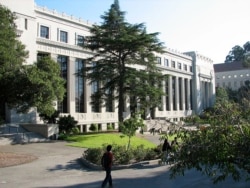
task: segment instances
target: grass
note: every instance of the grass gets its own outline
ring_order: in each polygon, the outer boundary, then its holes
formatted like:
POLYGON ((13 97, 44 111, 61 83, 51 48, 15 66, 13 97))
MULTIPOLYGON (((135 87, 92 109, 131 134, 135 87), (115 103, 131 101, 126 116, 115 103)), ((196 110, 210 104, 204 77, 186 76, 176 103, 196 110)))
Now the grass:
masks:
MULTIPOLYGON (((76 135, 67 137, 67 139, 66 140, 72 142, 66 145, 77 147, 88 148, 99 148, 103 146, 103 145, 107 145, 107 144, 123 146, 128 144, 128 140, 129 140, 127 136, 123 137, 121 137, 121 134, 117 133, 100 133, 96 134, 78 135, 76 135)), ((142 145, 144 145, 145 148, 155 148, 156 146, 155 144, 143 138, 142 138, 134 136, 131 139, 131 147, 136 147, 142 145)))

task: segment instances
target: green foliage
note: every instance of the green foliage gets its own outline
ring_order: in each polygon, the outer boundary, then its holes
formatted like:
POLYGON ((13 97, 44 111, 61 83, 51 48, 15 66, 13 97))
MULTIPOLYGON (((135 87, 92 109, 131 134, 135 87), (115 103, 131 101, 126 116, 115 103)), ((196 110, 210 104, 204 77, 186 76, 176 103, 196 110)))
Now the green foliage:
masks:
POLYGON ((217 183, 224 180, 229 177, 236 181, 245 180, 249 180, 250 166, 250 149, 249 145, 250 141, 249 109, 245 107, 250 103, 247 103, 248 91, 248 84, 247 84, 237 92, 234 93, 228 89, 218 88, 217 91, 217 97, 216 102, 213 108, 208 109, 202 114, 202 118, 206 119, 209 122, 210 126, 200 126, 198 131, 181 130, 181 134, 176 135, 181 138, 181 143, 179 149, 175 154, 173 159, 169 162, 174 162, 174 164, 170 170, 172 178, 178 175, 183 175, 186 170, 193 168, 210 177, 213 182, 217 183), (245 103, 241 103, 242 99, 246 100, 245 103))
POLYGON ((244 67, 250 67, 250 60, 249 56, 250 46, 250 41, 246 42, 243 46, 244 47, 242 47, 238 45, 234 46, 230 51, 226 57, 225 62, 226 63, 238 62, 242 63, 244 67))
POLYGON ((120 123, 120 127, 121 131, 124 135, 128 136, 129 140, 128 141, 127 149, 131 148, 130 147, 131 141, 131 137, 133 137, 138 129, 139 128, 144 126, 143 120, 140 116, 140 113, 136 113, 135 115, 134 113, 134 117, 132 117, 128 119, 127 119, 122 123, 120 123))
POLYGON ((47 123, 57 123, 57 119, 59 116, 60 112, 56 110, 53 114, 49 116, 49 115, 41 113, 40 115, 39 113, 39 117, 45 121, 47 123))
MULTIPOLYGON (((113 144, 112 147, 112 151, 114 155, 114 165, 118 165, 116 164, 122 165, 131 164, 142 161, 146 160, 150 160, 159 158, 159 154, 157 149, 146 149, 141 145, 135 148, 128 150, 127 151, 126 146, 124 146, 113 144)), ((102 154, 106 151, 106 147, 105 143, 102 147, 96 148, 90 148, 85 151, 83 155, 85 159, 95 164, 100 165, 101 165, 101 160, 102 154)))
POLYGON ((107 130, 114 130, 114 128, 112 124, 107 124, 107 130))
MULTIPOLYGON (((28 52, 25 51, 25 47, 16 37, 16 26, 14 22, 16 18, 14 14, 8 9, 0 4, 0 44, 0 86, 1 90, 0 95, 0 116, 5 117, 5 105, 6 103, 10 104, 22 101, 16 101, 16 97, 22 94, 22 81, 23 75, 22 70, 22 64, 28 56, 28 52), (22 75, 20 78, 19 75, 22 75)), ((24 101, 21 102, 24 103, 24 101)))
POLYGON ((76 126, 78 122, 76 121, 75 121, 74 117, 73 117, 69 115, 67 116, 59 117, 58 123, 59 127, 59 133, 70 134, 74 132, 72 131, 75 131, 76 126))
POLYGON ((249 142, 250 144, 250 126, 248 125, 237 126, 229 125, 221 125, 219 126, 215 126, 203 127, 198 131, 184 131, 184 133, 181 137, 182 141, 181 148, 176 154, 174 159, 175 163, 170 169, 172 178, 178 175, 183 175, 185 170, 193 168, 200 171, 208 176, 212 179, 214 183, 221 181, 230 176, 236 181, 247 178, 250 171, 249 163, 250 151, 249 142))
POLYGON ((249 53, 244 56, 243 65, 244 67, 248 67, 249 69, 250 65, 250 53, 249 53))
POLYGON ((157 37, 158 33, 153 33, 147 34, 145 26, 142 24, 130 24, 125 21, 125 13, 120 10, 118 0, 116 0, 111 6, 108 12, 106 12, 100 17, 104 20, 101 25, 94 25, 90 30, 91 36, 86 37, 86 45, 85 47, 95 52, 95 55, 88 60, 91 62, 96 62, 91 66, 85 67, 81 76, 86 76, 93 83, 98 83, 100 87, 96 93, 94 93, 92 102, 96 103, 97 101, 99 107, 105 101, 118 100, 118 116, 119 122, 123 122, 123 113, 125 96, 132 96, 136 101, 140 100, 140 103, 145 103, 147 96, 151 97, 149 101, 160 103, 159 97, 162 93, 161 89, 158 87, 163 79, 165 79, 157 68, 155 54, 163 52, 163 46, 157 37), (133 65, 139 65, 144 71, 130 68, 133 65))
POLYGON ((89 128, 89 130, 94 131, 98 131, 98 125, 96 124, 91 124, 89 128))
POLYGON ((90 148, 92 149, 88 149, 84 151, 83 156, 85 159, 95 164, 101 165, 101 160, 102 154, 103 154, 105 150, 102 148, 90 148))
POLYGON ((59 133, 58 140, 66 140, 68 136, 69 135, 67 135, 64 133, 59 133))
POLYGON ((61 76, 59 64, 54 61, 49 57, 44 57, 37 62, 33 65, 27 68, 27 75, 29 80, 26 86, 26 92, 23 97, 26 102, 26 105, 22 105, 21 108, 22 111, 27 109, 32 106, 36 106, 38 111, 39 112, 51 116, 55 111, 53 104, 56 101, 61 102, 63 98, 65 91, 64 85, 65 81, 61 76), (31 90, 32 92, 27 91, 31 90))
POLYGON ((0 6, 0 24, 1 22, 0 31, 0 86, 1 90, 0 95, 0 110, 1 116, 5 117, 5 104, 7 104, 9 108, 16 108, 17 112, 25 113, 32 107, 36 107, 38 112, 51 116, 55 110, 53 104, 54 101, 61 101, 65 92, 64 85, 64 80, 61 78, 59 65, 48 57, 40 60, 33 65, 22 65, 22 64, 28 56, 28 52, 25 51, 25 47, 16 37, 16 27, 14 23, 15 15, 9 10, 1 5, 0 6))

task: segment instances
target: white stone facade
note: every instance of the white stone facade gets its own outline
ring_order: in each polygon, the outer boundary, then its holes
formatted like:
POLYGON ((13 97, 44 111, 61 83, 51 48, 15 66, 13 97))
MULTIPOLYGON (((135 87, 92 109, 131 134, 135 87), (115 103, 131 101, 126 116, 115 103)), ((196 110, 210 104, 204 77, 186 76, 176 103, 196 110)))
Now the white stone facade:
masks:
MULTIPOLYGON (((75 75, 76 69, 84 60, 92 55, 89 51, 85 50, 79 45, 82 41, 82 37, 89 35, 89 30, 91 23, 55 11, 35 5, 33 0, 0 0, 0 3, 6 6, 17 15, 17 29, 21 32, 20 40, 25 44, 30 55, 26 63, 34 63, 39 55, 48 54, 56 61, 61 62, 62 72, 64 67, 64 75, 67 80, 67 95, 65 103, 61 105, 63 113, 60 115, 69 114, 75 118, 81 126, 81 131, 87 131, 91 124, 97 124, 101 130, 105 130, 108 124, 118 127, 118 116, 117 103, 114 104, 114 110, 108 113, 103 106, 99 112, 93 112, 90 102, 91 88, 87 81, 80 82, 75 75), (82 103, 78 103, 79 90, 83 96, 82 103)), ((168 80, 163 84, 163 89, 167 95, 162 97, 162 109, 156 109, 150 117, 157 118, 169 119, 173 121, 179 121, 181 118, 189 115, 201 113, 203 109, 213 105, 215 96, 215 78, 212 60, 201 55, 196 52, 181 53, 170 49, 166 49, 166 53, 157 55, 159 68, 163 74, 170 75, 168 80)), ((19 122, 18 117, 13 115, 9 117, 10 122, 19 122)), ((39 118, 31 118, 25 122, 39 122, 39 118)), ((129 103, 123 117, 127 117, 130 113, 129 108, 129 103)), ((60 108, 57 103, 56 107, 60 108)))
POLYGON ((229 63, 215 64, 214 66, 215 72, 216 70, 215 76, 216 74, 215 84, 216 82, 216 87, 229 88, 230 88, 233 90, 238 90, 240 87, 245 85, 245 81, 250 81, 250 68, 246 68, 240 63, 242 62, 232 62, 234 63, 229 63))

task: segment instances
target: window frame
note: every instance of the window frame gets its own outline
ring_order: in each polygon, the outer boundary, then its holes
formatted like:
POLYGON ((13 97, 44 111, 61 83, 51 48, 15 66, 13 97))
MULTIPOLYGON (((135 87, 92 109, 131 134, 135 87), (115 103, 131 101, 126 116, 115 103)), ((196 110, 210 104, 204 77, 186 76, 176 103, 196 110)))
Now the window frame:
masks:
POLYGON ((85 38, 83 35, 80 35, 80 34, 76 34, 75 38, 76 37, 75 41, 76 40, 76 45, 82 47, 84 46, 85 38), (82 37, 82 39, 80 39, 82 37), (81 40, 82 40, 82 41, 81 40), (81 42, 80 41, 81 41, 81 42))
POLYGON ((68 39, 69 41, 68 36, 68 32, 64 30, 59 30, 59 41, 64 43, 68 43, 68 39), (65 34, 64 36, 62 35, 65 34))
POLYGON ((49 27, 45 25, 40 25, 40 32, 39 36, 42 38, 44 38, 49 39, 50 37, 50 27, 49 27), (43 31, 48 31, 46 32, 42 32, 42 28, 46 29, 48 29, 43 31), (46 35, 43 35, 44 34, 46 35))

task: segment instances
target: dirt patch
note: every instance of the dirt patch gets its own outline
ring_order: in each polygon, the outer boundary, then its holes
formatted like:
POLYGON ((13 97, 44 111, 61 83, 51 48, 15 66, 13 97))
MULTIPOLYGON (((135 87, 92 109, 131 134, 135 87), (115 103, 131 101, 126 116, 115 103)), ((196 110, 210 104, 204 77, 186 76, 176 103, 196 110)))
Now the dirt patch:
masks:
POLYGON ((5 152, 0 152, 0 168, 11 166, 19 165, 22 164, 31 162, 37 159, 37 157, 32 155, 22 154, 13 153, 5 152))

